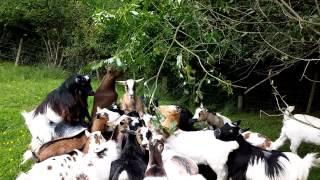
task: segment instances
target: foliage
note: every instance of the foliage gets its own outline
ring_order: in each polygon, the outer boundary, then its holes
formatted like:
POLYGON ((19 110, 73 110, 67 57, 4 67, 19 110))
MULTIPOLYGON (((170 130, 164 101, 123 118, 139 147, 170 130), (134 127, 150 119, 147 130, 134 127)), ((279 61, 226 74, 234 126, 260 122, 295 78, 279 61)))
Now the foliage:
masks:
POLYGON ((108 0, 78 0, 64 1, 54 0, 50 1, 44 0, 5 0, 0 9, 0 25, 4 27, 12 27, 36 35, 31 38, 40 40, 42 46, 46 48, 47 59, 46 64, 60 65, 74 71, 91 66, 94 70, 102 66, 107 59, 118 58, 127 66, 129 76, 150 78, 155 76, 159 72, 160 77, 168 76, 168 91, 173 95, 184 95, 180 99, 185 99, 189 104, 205 100, 204 93, 213 90, 219 98, 222 94, 215 90, 223 90, 227 94, 249 92, 251 87, 267 77, 268 72, 271 68, 275 75, 299 65, 305 66, 305 71, 301 73, 301 78, 309 76, 308 71, 319 61, 318 40, 320 36, 320 9, 317 1, 302 1, 294 0, 289 3, 283 0, 269 1, 241 0, 237 1, 183 0, 167 0, 163 1, 151 0, 108 0))

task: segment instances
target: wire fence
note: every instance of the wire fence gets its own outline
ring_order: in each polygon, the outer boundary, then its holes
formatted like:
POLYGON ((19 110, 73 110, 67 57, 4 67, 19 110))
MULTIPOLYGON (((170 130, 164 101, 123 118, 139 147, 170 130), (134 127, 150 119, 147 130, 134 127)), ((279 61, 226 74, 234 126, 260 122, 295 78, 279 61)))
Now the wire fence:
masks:
POLYGON ((36 42, 32 40, 28 40, 27 38, 22 40, 20 54, 18 54, 19 47, 20 43, 20 41, 9 40, 5 39, 0 39, 0 59, 14 62, 18 59, 18 63, 21 64, 28 64, 45 63, 48 61, 47 58, 47 54, 45 46, 40 42, 36 43, 36 42))

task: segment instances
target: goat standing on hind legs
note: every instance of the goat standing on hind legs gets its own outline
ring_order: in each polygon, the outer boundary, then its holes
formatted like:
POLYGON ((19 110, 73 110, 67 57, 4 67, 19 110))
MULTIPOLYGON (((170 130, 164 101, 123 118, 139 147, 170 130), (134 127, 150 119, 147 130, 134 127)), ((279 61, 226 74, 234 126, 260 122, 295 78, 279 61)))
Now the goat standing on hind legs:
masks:
POLYGON ((94 96, 92 113, 92 117, 95 117, 97 110, 98 105, 101 108, 106 108, 113 104, 112 103, 117 101, 118 95, 115 88, 116 86, 116 79, 122 75, 122 72, 118 71, 117 70, 110 67, 107 69, 107 73, 104 76, 99 87, 98 87, 94 96))
POLYGON ((127 114, 131 112, 135 111, 139 113, 140 118, 142 118, 145 113, 144 109, 144 105, 140 97, 136 96, 135 93, 135 83, 138 83, 142 81, 143 79, 144 78, 136 80, 130 79, 129 79, 125 81, 116 81, 121 84, 125 86, 125 93, 123 96, 121 104, 121 110, 122 110, 127 114))

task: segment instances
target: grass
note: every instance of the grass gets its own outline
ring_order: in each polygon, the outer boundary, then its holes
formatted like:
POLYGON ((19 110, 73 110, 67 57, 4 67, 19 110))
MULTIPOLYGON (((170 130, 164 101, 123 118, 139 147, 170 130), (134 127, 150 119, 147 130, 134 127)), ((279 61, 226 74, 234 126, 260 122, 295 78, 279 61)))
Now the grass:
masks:
MULTIPOLYGON (((12 63, 0 62, 0 147, 0 180, 7 180, 15 179, 20 171, 27 171, 30 167, 32 163, 30 162, 21 166, 20 163, 24 152, 27 148, 31 138, 23 120, 20 114, 21 111, 25 110, 29 111, 38 105, 49 92, 61 84, 65 78, 69 75, 69 73, 59 69, 44 67, 33 67, 23 66, 15 67, 12 63)), ((264 134, 274 140, 279 136, 280 130, 282 125, 281 118, 268 117, 264 117, 260 119, 258 113, 237 113, 233 114, 228 114, 230 118, 234 120, 238 119, 242 119, 242 127, 250 127, 252 131, 255 131, 264 134)), ((320 152, 320 147, 318 146, 303 144, 299 149, 299 155, 304 155, 309 152, 320 152)), ((320 179, 320 169, 313 169, 310 174, 309 179, 314 180, 320 179)), ((178 103, 172 98, 164 98, 161 96, 160 104, 178 103)), ((288 144, 280 149, 284 151, 289 151, 288 144)), ((118 87, 119 94, 123 93, 123 87, 118 87)), ((93 81, 93 89, 97 87, 97 81, 93 81)), ((92 98, 89 98, 89 104, 92 104, 92 98)))

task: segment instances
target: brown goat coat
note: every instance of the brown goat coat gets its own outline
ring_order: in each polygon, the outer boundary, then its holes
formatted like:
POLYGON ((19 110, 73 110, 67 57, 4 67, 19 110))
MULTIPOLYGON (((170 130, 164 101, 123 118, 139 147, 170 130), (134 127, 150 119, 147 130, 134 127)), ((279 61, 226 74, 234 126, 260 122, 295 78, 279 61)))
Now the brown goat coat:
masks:
MULTIPOLYGON (((152 143, 149 143, 149 160, 146 172, 145 171, 145 176, 148 177, 162 177, 166 176, 166 173, 164 169, 163 164, 161 153, 161 149, 160 151, 158 146, 161 144, 158 142, 156 142, 154 146, 152 143)), ((163 148, 163 143, 162 146, 163 148)))
POLYGON ((159 110, 161 114, 165 117, 165 120, 161 122, 162 126, 163 126, 169 129, 172 128, 173 124, 176 124, 177 128, 179 124, 180 112, 181 111, 175 110, 168 108, 168 106, 159 106, 158 110, 159 110))
POLYGON ((224 126, 224 122, 222 118, 219 117, 212 113, 204 111, 201 111, 199 114, 198 122, 199 121, 205 121, 209 124, 208 125, 218 128, 220 128, 224 126))
POLYGON ((145 114, 145 110, 144 105, 140 97, 136 96, 133 97, 135 98, 130 98, 130 96, 126 93, 125 93, 122 99, 121 108, 126 113, 132 112, 134 111, 138 112, 140 117, 141 117, 145 114))
POLYGON ((97 107, 104 108, 108 107, 113 104, 112 103, 117 101, 118 95, 115 89, 116 85, 116 78, 120 77, 123 74, 113 69, 108 69, 107 73, 103 78, 100 85, 97 89, 94 96, 92 113, 92 117, 95 117, 96 115, 97 107))
MULTIPOLYGON (((86 145, 88 138, 85 133, 84 131, 76 136, 72 137, 64 138, 57 139, 44 144, 40 148, 36 156, 37 156, 38 161, 42 161, 54 156, 56 156, 69 153, 73 151, 75 149, 79 149, 77 150, 85 149, 83 150, 85 153, 86 145)), ((99 131, 103 132, 107 129, 106 125, 108 121, 108 117, 104 116, 100 116, 100 119, 95 118, 93 121, 93 124, 91 128, 91 132, 99 131)))
POLYGON ((88 137, 85 134, 85 132, 83 132, 78 135, 74 137, 57 139, 44 144, 41 147, 36 155, 39 162, 43 161, 51 157, 69 153, 73 151, 75 149, 82 149, 84 146, 86 142, 88 137))

